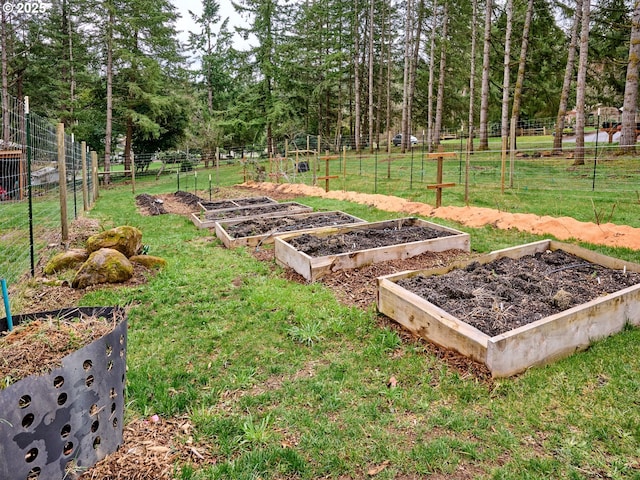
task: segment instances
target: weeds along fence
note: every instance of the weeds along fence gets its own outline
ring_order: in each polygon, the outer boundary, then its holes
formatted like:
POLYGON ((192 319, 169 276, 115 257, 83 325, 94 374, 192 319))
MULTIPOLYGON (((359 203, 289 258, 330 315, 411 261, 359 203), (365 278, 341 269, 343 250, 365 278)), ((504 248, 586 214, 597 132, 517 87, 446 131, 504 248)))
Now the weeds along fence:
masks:
POLYGON ((60 244, 68 241, 68 223, 90 208, 97 197, 97 157, 95 152, 88 152, 85 142, 79 142, 65 132, 62 124, 55 125, 46 119, 28 111, 28 98, 23 102, 13 98, 8 98, 9 109, 2 109, 2 137, 0 147, 0 276, 10 284, 29 272, 33 276, 42 251, 50 244, 60 244))

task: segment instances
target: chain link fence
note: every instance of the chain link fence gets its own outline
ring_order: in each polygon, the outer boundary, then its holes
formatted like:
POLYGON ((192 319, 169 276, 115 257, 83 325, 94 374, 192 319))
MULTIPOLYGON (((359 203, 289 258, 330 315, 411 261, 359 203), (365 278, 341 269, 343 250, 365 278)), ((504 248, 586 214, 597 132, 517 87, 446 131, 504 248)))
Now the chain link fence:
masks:
POLYGON ((24 275, 34 275, 42 251, 48 245, 66 243, 67 223, 81 216, 83 211, 89 209, 97 195, 94 167, 84 142, 76 142, 72 135, 65 134, 63 127, 28 111, 28 100, 23 101, 10 97, 4 100, 1 115, 3 137, 0 142, 0 277, 13 284, 24 275))

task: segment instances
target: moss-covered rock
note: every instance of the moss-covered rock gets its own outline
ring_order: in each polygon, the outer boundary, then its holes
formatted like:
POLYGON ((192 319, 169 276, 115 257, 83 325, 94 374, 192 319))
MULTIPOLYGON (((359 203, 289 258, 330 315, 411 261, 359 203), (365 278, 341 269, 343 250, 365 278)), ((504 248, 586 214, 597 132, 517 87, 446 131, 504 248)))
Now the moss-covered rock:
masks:
POLYGON ((89 252, 84 249, 71 249, 60 253, 51 258, 44 267, 43 271, 45 275, 52 275, 54 273, 76 268, 83 264, 89 258, 89 252))
POLYGON ((129 260, 134 263, 137 263, 151 269, 160 269, 164 268, 167 264, 166 260, 160 257, 149 255, 135 255, 129 258, 129 260))
POLYGON ((142 248, 142 233, 138 228, 130 226, 120 226, 92 236, 87 240, 86 247, 89 253, 97 251, 103 248, 115 249, 123 254, 128 258, 139 253, 142 248))
POLYGON ((86 288, 87 286, 104 283, 118 283, 123 282, 129 279, 133 276, 134 269, 133 265, 126 256, 117 250, 109 248, 103 248, 90 254, 88 259, 82 266, 71 283, 74 288, 86 288))

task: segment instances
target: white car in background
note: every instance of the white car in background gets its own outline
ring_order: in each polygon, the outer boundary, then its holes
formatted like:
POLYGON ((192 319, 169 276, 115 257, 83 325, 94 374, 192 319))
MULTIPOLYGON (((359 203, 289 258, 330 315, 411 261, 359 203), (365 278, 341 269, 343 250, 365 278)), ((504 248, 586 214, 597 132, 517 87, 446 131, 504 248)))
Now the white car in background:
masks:
MULTIPOLYGON (((398 134, 394 136, 392 141, 394 145, 396 147, 402 144, 402 134, 398 134)), ((411 135, 410 140, 412 146, 416 145, 418 144, 418 140, 415 136, 411 135)))

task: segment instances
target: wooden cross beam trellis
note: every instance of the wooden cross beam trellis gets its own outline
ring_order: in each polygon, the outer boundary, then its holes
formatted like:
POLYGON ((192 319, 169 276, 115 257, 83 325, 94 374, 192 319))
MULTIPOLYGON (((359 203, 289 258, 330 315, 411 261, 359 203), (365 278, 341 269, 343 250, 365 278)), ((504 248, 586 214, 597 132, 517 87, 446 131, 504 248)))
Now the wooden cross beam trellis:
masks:
POLYGON ((325 161, 325 176, 317 177, 317 180, 325 180, 325 192, 329 192, 329 183, 330 179, 336 179, 340 177, 337 175, 329 175, 330 172, 329 163, 331 160, 335 160, 341 158, 338 156, 324 156, 319 159, 325 161))
POLYGON ((440 152, 427 153, 427 158, 432 159, 436 159, 437 165, 436 184, 427 185, 427 189, 436 190, 436 208, 440 207, 442 202, 442 189, 455 186, 455 183, 443 183, 443 161, 445 157, 455 157, 457 153, 453 152, 448 152, 438 151, 440 152))

